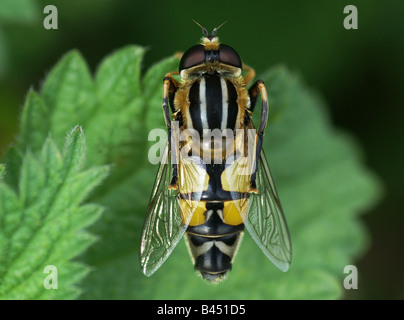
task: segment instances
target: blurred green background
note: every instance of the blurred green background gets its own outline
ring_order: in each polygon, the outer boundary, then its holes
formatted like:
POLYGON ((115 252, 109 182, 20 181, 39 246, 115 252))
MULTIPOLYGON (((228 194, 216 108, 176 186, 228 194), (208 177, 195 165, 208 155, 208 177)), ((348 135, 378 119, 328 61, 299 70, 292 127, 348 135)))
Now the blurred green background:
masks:
POLYGON ((403 139, 402 109, 404 98, 404 38, 404 1, 301 1, 217 1, 213 2, 110 0, 55 0, 51 2, 39 0, 0 0, 0 8, 10 8, 0 13, 0 158, 17 133, 20 111, 29 87, 38 90, 47 73, 66 51, 76 48, 84 55, 93 72, 104 56, 127 44, 141 44, 149 49, 144 61, 144 69, 163 58, 197 43, 203 34, 191 19, 196 20, 210 30, 227 20, 227 24, 219 32, 220 39, 235 48, 246 62, 255 68, 258 75, 275 64, 283 63, 293 71, 299 73, 308 85, 321 94, 328 104, 334 125, 349 132, 362 144, 365 163, 380 177, 385 187, 385 196, 379 205, 362 217, 370 232, 372 243, 366 255, 356 262, 359 272, 359 290, 346 291, 345 299, 404 298, 403 217, 403 177, 402 173, 403 139), (359 30, 347 30, 343 28, 344 8, 348 3, 358 7, 359 30), (58 30, 46 30, 43 26, 43 8, 50 3, 58 8, 58 30))

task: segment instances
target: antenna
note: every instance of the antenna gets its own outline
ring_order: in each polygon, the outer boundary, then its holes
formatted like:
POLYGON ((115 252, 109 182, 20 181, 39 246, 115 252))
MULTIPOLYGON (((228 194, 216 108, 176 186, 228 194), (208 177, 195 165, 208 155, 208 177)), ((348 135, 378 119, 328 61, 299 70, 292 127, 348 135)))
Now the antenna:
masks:
POLYGON ((224 25, 227 21, 225 21, 217 27, 213 29, 212 34, 211 32, 211 37, 214 37, 216 34, 218 29, 224 25))
POLYGON ((194 22, 195 23, 202 29, 202 31, 206 37, 209 37, 209 34, 206 28, 202 26, 196 21, 193 19, 192 19, 194 22))
POLYGON ((202 30, 203 34, 211 40, 216 34, 219 28, 223 26, 227 21, 225 21, 217 27, 213 29, 213 30, 210 35, 206 28, 193 19, 192 19, 202 30))

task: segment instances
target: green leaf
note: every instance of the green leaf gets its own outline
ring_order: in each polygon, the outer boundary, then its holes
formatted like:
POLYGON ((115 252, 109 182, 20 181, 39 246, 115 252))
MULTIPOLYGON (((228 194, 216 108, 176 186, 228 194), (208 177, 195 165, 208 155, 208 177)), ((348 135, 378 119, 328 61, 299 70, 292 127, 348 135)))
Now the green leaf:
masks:
POLYGON ((93 147, 97 148, 97 152, 89 154, 89 162, 98 164, 107 163, 115 163, 123 169, 120 174, 126 175, 129 166, 132 168, 132 163, 144 157, 146 143, 142 138, 146 131, 143 122, 137 120, 142 118, 144 110, 144 104, 140 92, 140 65, 144 52, 143 48, 136 46, 129 46, 115 52, 104 59, 97 71, 95 78, 98 106, 98 111, 92 118, 92 122, 87 126, 88 132, 88 139, 91 139, 93 147))
POLYGON ((0 0, 0 21, 5 20, 11 21, 26 22, 31 22, 35 20, 38 16, 39 11, 34 1, 32 0, 0 0))
POLYGON ((2 179, 5 172, 5 165, 0 163, 0 181, 2 179))
POLYGON ((4 232, 0 232, 0 275, 6 275, 0 291, 6 297, 73 298, 81 291, 75 286, 79 281, 83 299, 337 299, 343 295, 342 279, 345 265, 354 263, 368 245, 368 236, 358 217, 375 203, 381 194, 378 180, 363 166, 359 146, 348 134, 335 129, 330 122, 325 103, 296 76, 283 67, 273 68, 261 76, 268 88, 270 107, 270 121, 264 140, 264 147, 289 224, 294 252, 292 265, 288 273, 282 273, 271 264, 247 234, 244 239, 227 280, 218 286, 207 285, 195 272, 184 243, 180 243, 163 266, 149 279, 140 272, 138 257, 140 234, 157 168, 147 162, 148 133, 153 128, 165 128, 161 105, 163 76, 177 68, 178 58, 167 58, 153 66, 142 76, 140 68, 145 49, 137 46, 127 46, 105 57, 93 78, 83 57, 76 50, 66 54, 50 72, 39 94, 30 91, 23 111, 20 140, 6 154, 7 173, 0 184, 0 216, 4 232), (60 286, 70 290, 46 290, 33 274, 42 274, 44 262, 51 264, 55 259, 60 267, 60 286), (110 176, 102 185, 93 190, 107 174, 109 164, 113 164, 110 176), (100 206, 107 208, 107 214, 100 216, 100 206), (86 133, 85 141, 80 127, 76 124, 82 124, 86 133), (80 253, 79 263, 70 261, 80 253), (86 198, 99 205, 85 203, 86 198))
POLYGON ((115 111, 118 104, 125 104, 129 102, 134 98, 140 94, 140 64, 145 50, 141 47, 135 46, 128 46, 128 47, 121 49, 108 57, 103 61, 98 70, 95 78, 99 100, 105 103, 105 107, 115 111))
POLYGON ((29 149, 34 153, 40 150, 44 140, 47 136, 49 131, 49 123, 47 120, 49 117, 49 111, 42 98, 34 91, 30 90, 28 93, 23 110, 21 121, 21 130, 19 140, 18 139, 20 149, 25 150, 29 149))
POLYGON ((22 155, 19 149, 14 146, 11 146, 7 151, 4 161, 5 165, 6 165, 7 173, 4 177, 5 182, 9 184, 10 186, 16 190, 17 190, 18 186, 19 176, 19 172, 22 162, 22 155))
MULTIPOLYGON (((51 71, 45 81, 39 94, 33 91, 28 93, 21 118, 21 133, 15 145, 6 152, 7 173, 5 179, 7 191, 2 194, 15 194, 18 200, 19 209, 3 211, 8 220, 16 221, 16 225, 6 224, 10 232, 15 231, 17 238, 33 233, 27 231, 25 226, 20 228, 19 224, 25 215, 24 206, 29 206, 32 225, 41 227, 44 215, 56 221, 49 230, 49 234, 61 234, 56 222, 65 223, 63 215, 56 216, 57 208, 68 210, 69 206, 77 210, 77 220, 70 215, 71 228, 82 228, 95 222, 99 216, 99 206, 79 205, 91 194, 93 198, 101 197, 104 190, 99 188, 98 195, 91 192, 106 175, 108 167, 96 165, 114 163, 120 167, 109 177, 107 189, 112 189, 117 180, 135 175, 134 165, 145 162, 146 141, 143 140, 146 130, 144 122, 135 120, 141 118, 144 111, 144 103, 140 94, 140 63, 145 49, 134 46, 129 46, 107 57, 101 64, 94 81, 82 56, 76 51, 71 51, 62 58, 51 71), (86 143, 80 127, 70 130, 76 124, 84 124, 86 128, 86 143), (63 155, 58 151, 64 147, 63 155), (57 190, 57 194, 48 190, 57 190), (64 136, 70 131, 67 138, 64 136)), ((65 233, 72 238, 65 242, 67 249, 59 251, 65 256, 66 262, 89 246, 95 238, 83 232, 80 237, 75 233, 65 233), (69 248, 70 254, 65 253, 69 248)), ((69 268, 81 270, 78 279, 82 279, 89 269, 83 269, 84 264, 73 264, 69 261, 69 268)), ((56 295, 56 297, 76 297, 78 291, 74 290, 56 295)), ((18 255, 22 249, 17 245, 8 250, 9 255, 18 255)), ((20 296, 20 287, 14 290, 14 297, 22 297, 25 293, 20 296)), ((61 242, 55 242, 55 250, 62 246, 61 242)), ((30 237, 25 236, 27 239, 19 243, 30 243, 30 237)), ((48 291, 47 298, 54 297, 48 291)), ((8 271, 6 262, 3 267, 8 271)), ((120 203, 114 203, 118 208, 120 203)), ((3 260, 7 262, 8 255, 3 260)), ((41 294, 38 298, 46 297, 41 294)))
POLYGON ((83 133, 81 127, 77 126, 68 135, 66 140, 65 149, 65 161, 66 165, 62 170, 63 175, 67 175, 71 172, 77 172, 82 166, 84 162, 85 156, 85 141, 83 133))
POLYGON ((146 124, 149 132, 152 129, 159 128, 166 129, 164 118, 160 115, 162 115, 162 94, 163 78, 165 73, 175 71, 178 67, 179 61, 178 57, 172 56, 174 57, 167 58, 157 63, 150 68, 146 73, 142 81, 143 86, 144 90, 144 99, 147 104, 146 110, 146 124))
POLYGON ((52 136, 59 146, 64 142, 65 136, 67 131, 77 124, 85 126, 95 112, 94 85, 86 63, 78 51, 71 51, 63 57, 50 73, 44 83, 40 95, 46 107, 49 116, 43 119, 43 124, 52 134, 52 136))
POLYGON ((98 204, 81 204, 89 194, 107 175, 109 170, 106 166, 92 167, 84 171, 81 170, 85 151, 85 141, 81 127, 77 127, 68 134, 64 154, 60 154, 53 141, 49 137, 44 143, 41 151, 36 155, 29 151, 25 153, 22 162, 17 192, 2 180, 0 184, 0 299, 58 299, 75 297, 81 292, 75 285, 90 269, 82 263, 72 263, 70 260, 78 256, 94 242, 95 237, 82 229, 94 223, 103 210, 98 204), (44 270, 47 265, 56 266, 58 274, 58 290, 44 288, 45 277, 44 270))

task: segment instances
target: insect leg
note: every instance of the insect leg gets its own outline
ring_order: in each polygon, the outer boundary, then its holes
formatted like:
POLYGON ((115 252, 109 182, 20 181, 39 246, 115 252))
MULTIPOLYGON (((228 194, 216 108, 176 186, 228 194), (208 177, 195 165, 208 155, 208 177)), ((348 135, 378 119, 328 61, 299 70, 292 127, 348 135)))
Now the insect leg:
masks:
POLYGON ((254 78, 255 76, 255 70, 247 65, 243 64, 242 70, 247 72, 246 76, 244 77, 244 81, 247 86, 254 78))
MULTIPOLYGON (((171 150, 172 136, 172 126, 170 113, 169 109, 171 109, 172 113, 176 113, 174 102, 175 93, 178 87, 178 83, 172 76, 173 73, 167 73, 164 78, 163 85, 163 109, 165 120, 166 125, 168 132, 168 142, 169 150, 171 150)), ((177 189, 177 183, 176 185, 177 177, 177 164, 173 162, 173 174, 171 182, 169 189, 177 189)))
POLYGON ((261 118, 260 122, 256 136, 255 143, 255 149, 254 168, 253 172, 251 176, 251 181, 250 192, 258 193, 256 185, 256 174, 258 163, 260 156, 262 148, 263 141, 263 137, 267 123, 268 115, 268 102, 267 91, 263 81, 258 79, 254 84, 249 90, 250 99, 251 103, 250 112, 254 110, 257 99, 259 94, 261 94, 262 104, 261 114, 261 118))
POLYGON ((167 119, 169 119, 168 106, 169 104, 172 113, 173 113, 177 110, 175 110, 174 101, 175 93, 178 87, 178 82, 171 76, 177 72, 173 72, 171 73, 167 73, 164 78, 163 89, 163 108, 165 115, 166 123, 167 125, 167 119), (166 111, 167 108, 167 113, 166 111))

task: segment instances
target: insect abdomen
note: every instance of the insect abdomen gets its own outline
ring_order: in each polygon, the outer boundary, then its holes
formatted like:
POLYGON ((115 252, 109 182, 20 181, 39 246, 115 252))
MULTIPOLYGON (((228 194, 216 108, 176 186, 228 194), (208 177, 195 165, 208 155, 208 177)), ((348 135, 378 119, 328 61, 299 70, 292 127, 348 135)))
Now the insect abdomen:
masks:
POLYGON ((200 272, 204 279, 214 282, 218 282, 224 279, 227 271, 231 270, 232 263, 241 240, 244 226, 241 222, 239 225, 232 225, 225 223, 223 213, 226 202, 206 202, 205 223, 195 226, 189 226, 187 230, 187 234, 186 238, 189 250, 194 263, 195 269, 200 272))

